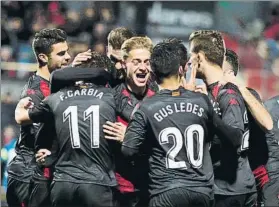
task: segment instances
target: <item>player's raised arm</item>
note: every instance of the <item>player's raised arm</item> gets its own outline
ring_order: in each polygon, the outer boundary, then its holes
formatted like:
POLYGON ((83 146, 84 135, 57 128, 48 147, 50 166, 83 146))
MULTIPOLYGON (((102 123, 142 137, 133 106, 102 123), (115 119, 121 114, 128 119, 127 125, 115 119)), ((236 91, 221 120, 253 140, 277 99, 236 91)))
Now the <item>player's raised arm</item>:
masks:
POLYGON ((15 119, 17 123, 21 125, 25 124, 29 124, 33 122, 30 119, 28 112, 28 108, 30 108, 34 105, 31 98, 29 97, 25 97, 19 101, 15 110, 15 119))
POLYGON ((43 123, 48 121, 52 117, 49 106, 47 105, 46 100, 46 99, 41 102, 40 104, 36 105, 32 104, 30 97, 25 97, 27 98, 22 99, 18 104, 15 111, 15 119, 17 123, 22 125, 23 124, 38 123, 42 122, 43 123))
POLYGON ((241 84, 235 79, 237 78, 226 73, 224 75, 224 79, 228 82, 230 82, 237 86, 246 103, 252 115, 255 119, 259 125, 263 130, 268 131, 272 129, 273 127, 273 122, 271 117, 269 113, 266 109, 263 104, 261 104, 247 88, 241 84))
POLYGON ((93 52, 91 54, 92 58, 85 62, 84 62, 80 65, 73 67, 69 67, 54 71, 51 75, 51 84, 50 88, 52 93, 58 92, 61 89, 65 87, 73 85, 75 82, 81 80, 94 82, 96 84, 105 85, 109 82, 111 81, 112 75, 112 66, 107 57, 103 55, 101 57, 99 53, 93 52), (96 67, 96 62, 99 61, 99 67, 96 67), (105 68, 106 70, 103 69, 105 68))
POLYGON ((135 113, 133 117, 128 126, 122 145, 122 152, 125 156, 130 157, 135 155, 140 152, 139 151, 140 147, 143 143, 146 137, 147 123, 147 121, 143 112, 139 109, 135 113))

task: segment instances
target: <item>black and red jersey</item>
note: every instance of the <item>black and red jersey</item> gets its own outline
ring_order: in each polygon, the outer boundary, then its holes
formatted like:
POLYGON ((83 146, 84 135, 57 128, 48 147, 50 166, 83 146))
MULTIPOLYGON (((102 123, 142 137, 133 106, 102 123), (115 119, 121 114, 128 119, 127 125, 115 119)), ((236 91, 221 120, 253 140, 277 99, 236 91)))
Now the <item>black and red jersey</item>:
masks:
POLYGON ((74 86, 65 88, 54 94, 52 94, 41 102, 41 104, 29 110, 29 117, 34 122, 40 122, 44 124, 41 133, 45 132, 53 127, 54 135, 49 137, 43 136, 38 136, 37 143, 38 146, 45 146, 52 147, 55 141, 57 142, 57 153, 55 165, 54 181, 60 181, 78 183, 91 183, 108 186, 116 186, 117 184, 115 177, 113 156, 111 152, 111 148, 109 144, 110 140, 104 139, 103 125, 108 121, 115 122, 116 118, 114 97, 111 88, 106 88, 102 86, 97 86, 92 84, 85 87, 74 86))
MULTIPOLYGON (((37 133, 39 127, 39 123, 33 123, 35 124, 25 125, 20 127, 20 136, 17 141, 15 150, 17 155, 12 161, 9 166, 8 172, 10 177, 25 182, 29 182, 30 177, 33 173, 33 170, 36 165, 36 163, 34 159, 34 155, 35 149, 34 150, 35 137, 37 133)), ((44 98, 50 94, 49 85, 49 81, 35 74, 33 74, 28 80, 24 87, 22 91, 21 98, 30 97, 35 106, 39 105, 44 98)))
POLYGON ((255 180, 248 160, 249 138, 249 123, 246 106, 242 96, 236 86, 230 83, 223 86, 217 82, 212 84, 208 88, 209 96, 217 113, 222 119, 224 123, 236 129, 235 130, 240 132, 240 136, 234 137, 239 144, 240 142, 240 147, 235 148, 225 141, 221 141, 220 137, 215 137, 212 143, 211 154, 214 168, 215 184, 215 194, 224 195, 236 195, 250 193, 256 191, 255 186, 255 180))
POLYGON ((152 97, 143 101, 135 113, 128 127, 122 146, 122 152, 127 156, 136 160, 141 153, 145 153, 148 161, 148 169, 147 167, 148 178, 144 181, 148 183, 149 193, 153 196, 174 188, 186 187, 195 192, 202 192, 210 197, 213 189, 213 169, 209 151, 209 146, 213 136, 213 131, 215 128, 213 124, 213 118, 214 112, 207 96, 202 94, 189 91, 183 88, 172 91, 165 89, 158 92, 152 97))
MULTIPOLYGON (((127 126, 132 117, 134 111, 136 107, 144 98, 153 96, 155 93, 154 87, 148 86, 144 94, 140 95, 135 94, 129 89, 125 83, 122 83, 114 88, 114 95, 116 103, 117 117, 117 121, 122 123, 127 126)), ((119 187, 120 192, 134 192, 136 187, 134 185, 135 181, 138 177, 139 168, 141 168, 138 159, 138 163, 131 162, 126 158, 123 155, 121 151, 121 144, 117 143, 116 144, 114 153, 115 155, 116 173, 116 177, 118 181, 119 187)))

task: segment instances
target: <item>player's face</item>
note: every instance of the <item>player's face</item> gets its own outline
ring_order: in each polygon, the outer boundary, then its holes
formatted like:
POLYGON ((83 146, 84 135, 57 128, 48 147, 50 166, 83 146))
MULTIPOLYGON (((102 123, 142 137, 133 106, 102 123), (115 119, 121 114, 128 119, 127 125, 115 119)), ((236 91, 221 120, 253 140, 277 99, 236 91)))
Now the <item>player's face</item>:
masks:
MULTIPOLYGON (((193 52, 193 49, 195 45, 193 44, 195 44, 193 40, 190 44, 190 58, 188 62, 188 65, 190 65, 196 62, 197 61, 198 61, 197 57, 197 53, 193 52)), ((204 74, 202 67, 201 66, 197 68, 197 70, 196 77, 198 78, 202 78, 204 77, 203 73, 204 74)))
POLYGON ((150 56, 151 56, 150 52, 146 49, 134 49, 129 52, 128 57, 125 61, 126 68, 127 70, 127 78, 129 81, 133 81, 134 84, 139 87, 144 87, 147 83, 148 80, 150 76, 151 67, 150 64, 150 56))
POLYGON ((67 66, 70 59, 70 55, 68 53, 68 47, 67 42, 59 42, 61 43, 53 44, 52 47, 52 51, 49 55, 48 58, 48 68, 50 72, 54 71, 54 70, 62 68, 67 66))
POLYGON ((121 50, 119 49, 113 49, 112 46, 109 45, 107 48, 107 55, 113 63, 114 64, 116 69, 122 69, 121 61, 122 59, 121 50))
POLYGON ((224 74, 228 74, 234 76, 234 73, 232 65, 227 61, 225 60, 223 64, 223 72, 224 74))

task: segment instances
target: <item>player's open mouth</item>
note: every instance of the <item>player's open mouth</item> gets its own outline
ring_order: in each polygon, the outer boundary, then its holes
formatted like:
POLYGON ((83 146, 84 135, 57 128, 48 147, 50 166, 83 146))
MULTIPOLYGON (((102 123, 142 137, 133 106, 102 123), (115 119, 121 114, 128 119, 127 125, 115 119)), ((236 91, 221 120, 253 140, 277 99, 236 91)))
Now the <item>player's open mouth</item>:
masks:
POLYGON ((136 78, 137 82, 141 83, 145 83, 146 81, 146 79, 147 73, 138 73, 137 75, 136 73, 136 78))
POLYGON ((136 74, 136 77, 139 79, 145 79, 145 78, 147 74, 143 73, 145 74, 136 74))

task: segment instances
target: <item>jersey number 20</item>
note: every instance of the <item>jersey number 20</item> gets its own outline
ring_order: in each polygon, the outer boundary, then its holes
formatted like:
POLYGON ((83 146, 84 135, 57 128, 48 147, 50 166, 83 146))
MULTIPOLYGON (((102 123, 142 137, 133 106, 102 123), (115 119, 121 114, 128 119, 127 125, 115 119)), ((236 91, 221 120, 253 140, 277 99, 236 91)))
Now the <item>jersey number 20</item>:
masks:
POLYGON ((193 124, 188 127, 185 131, 183 136, 181 132, 178 128, 174 127, 169 127, 162 130, 159 135, 159 140, 161 145, 169 143, 169 139, 172 138, 174 143, 174 144, 168 151, 166 157, 166 167, 169 168, 175 169, 180 168, 187 169, 186 162, 182 160, 183 161, 175 161, 175 159, 182 148, 184 143, 186 150, 187 157, 189 161, 189 162, 193 168, 199 168, 202 166, 203 158, 204 131, 204 130, 202 126, 197 124, 193 124), (195 145, 194 144, 194 136, 195 134, 197 144, 196 145, 196 149, 194 149, 195 145), (197 156, 195 159, 195 154, 197 154, 197 156))
MULTIPOLYGON (((92 105, 84 111, 83 116, 84 121, 89 120, 90 131, 91 147, 92 148, 99 148, 99 105, 92 105)), ((69 118, 69 125, 72 148, 80 148, 80 138, 79 134, 78 117, 78 107, 76 106, 69 106, 63 113, 63 122, 66 122, 69 118)))

